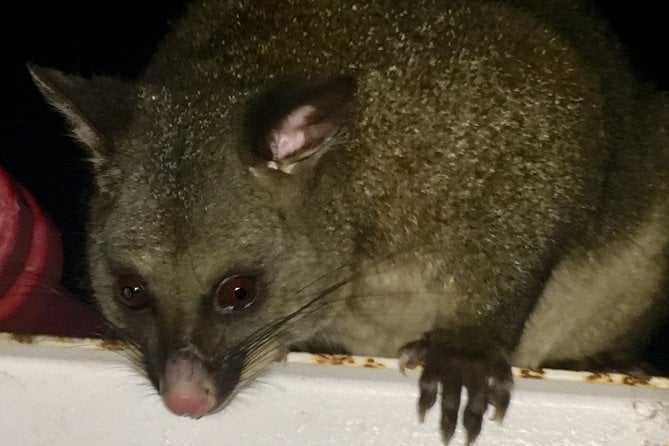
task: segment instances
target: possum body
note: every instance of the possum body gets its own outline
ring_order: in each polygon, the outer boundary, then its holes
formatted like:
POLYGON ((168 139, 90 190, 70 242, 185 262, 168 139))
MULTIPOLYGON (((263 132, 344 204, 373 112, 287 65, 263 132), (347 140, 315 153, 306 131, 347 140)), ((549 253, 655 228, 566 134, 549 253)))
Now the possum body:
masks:
POLYGON ((447 442, 455 429, 462 385, 470 391, 462 419, 471 442, 480 434, 482 415, 490 404, 501 419, 511 398, 511 364, 531 367, 616 353, 635 354, 666 313, 667 204, 667 101, 635 78, 608 27, 578 1, 283 1, 196 1, 168 34, 139 78, 131 81, 101 76, 89 80, 33 65, 31 73, 47 99, 67 117, 75 137, 87 147, 98 187, 90 211, 88 257, 97 303, 107 318, 141 355, 144 368, 172 412, 197 417, 214 412, 291 347, 307 345, 365 355, 399 356, 402 368, 425 364, 421 378, 420 416, 432 406, 442 385, 442 433, 447 442))

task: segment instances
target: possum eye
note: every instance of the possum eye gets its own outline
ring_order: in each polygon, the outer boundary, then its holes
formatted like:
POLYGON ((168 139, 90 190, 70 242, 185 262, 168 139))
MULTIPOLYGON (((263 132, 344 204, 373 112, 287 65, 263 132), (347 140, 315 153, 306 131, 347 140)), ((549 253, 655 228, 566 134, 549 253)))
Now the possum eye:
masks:
POLYGON ((247 309, 252 305, 256 295, 256 278, 252 276, 240 275, 235 275, 227 278, 222 281, 217 288, 216 295, 218 302, 220 308, 226 313, 242 311, 247 309))
POLYGON ((148 306, 149 302, 148 294, 141 280, 135 276, 129 275, 119 276, 116 285, 116 294, 117 300, 127 307, 134 310, 142 309, 148 306))

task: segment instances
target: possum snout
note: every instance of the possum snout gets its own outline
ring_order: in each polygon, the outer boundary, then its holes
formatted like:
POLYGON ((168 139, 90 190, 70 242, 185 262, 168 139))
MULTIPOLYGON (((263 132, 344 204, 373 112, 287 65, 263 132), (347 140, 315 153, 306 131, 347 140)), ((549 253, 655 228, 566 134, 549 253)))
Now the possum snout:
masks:
POLYGON ((244 356, 240 354, 227 358, 223 363, 212 364, 198 356, 181 352, 170 355, 165 365, 164 372, 159 382, 159 392, 166 407, 175 414, 195 418, 199 418, 220 408, 231 396, 239 383, 244 356))
POLYGON ((200 360, 183 357, 171 358, 166 364, 164 374, 160 381, 159 390, 164 403, 169 410, 176 414, 198 418, 208 414, 216 405, 216 394, 214 381, 200 360))

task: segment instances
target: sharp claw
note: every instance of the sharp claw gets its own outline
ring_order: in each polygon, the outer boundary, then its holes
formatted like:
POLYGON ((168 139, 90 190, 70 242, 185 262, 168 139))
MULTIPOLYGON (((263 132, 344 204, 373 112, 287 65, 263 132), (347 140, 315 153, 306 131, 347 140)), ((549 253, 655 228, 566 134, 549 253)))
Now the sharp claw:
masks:
POLYGON ((426 414, 426 410, 424 409, 419 409, 418 412, 418 419, 421 424, 424 423, 426 414))
POLYGON ((448 436, 442 432, 442 443, 446 446, 450 443, 451 440, 453 435, 448 436))
POLYGON ((425 360, 425 347, 422 340, 417 342, 413 342, 406 345, 399 350, 398 355, 399 360, 398 365, 400 372, 406 377, 406 369, 414 369, 425 360))
POLYGON ((511 384, 507 383, 505 384, 500 384, 498 388, 491 390, 490 403, 494 408, 494 412, 490 418, 490 421, 501 422, 505 416, 509 406, 511 384))
POLYGON ((482 425, 482 418, 483 414, 478 414, 468 413, 467 408, 463 416, 463 424, 465 428, 467 440, 466 444, 470 444, 474 442, 479 435, 481 431, 482 425))
POLYGON ((453 415, 453 417, 446 417, 447 413, 445 412, 442 413, 441 427, 442 439, 445 445, 452 439, 455 432, 456 427, 457 423, 457 411, 453 415))
POLYGON ((418 403, 419 409, 423 415, 432 407, 433 407, 437 399, 437 395, 438 383, 429 383, 423 382, 421 388, 421 392, 418 403))
POLYGON ((402 358, 399 359, 398 365, 400 373, 404 376, 408 376, 406 374, 406 361, 402 358))
POLYGON ((496 406, 494 412, 492 415, 489 419, 491 421, 501 423, 501 422, 504 418, 505 417, 506 409, 502 409, 497 407, 496 406))
POLYGON ((414 369, 417 365, 417 364, 416 360, 412 359, 413 358, 408 357, 406 353, 402 353, 400 357, 398 362, 398 366, 399 370, 402 375, 406 376, 406 369, 414 369))

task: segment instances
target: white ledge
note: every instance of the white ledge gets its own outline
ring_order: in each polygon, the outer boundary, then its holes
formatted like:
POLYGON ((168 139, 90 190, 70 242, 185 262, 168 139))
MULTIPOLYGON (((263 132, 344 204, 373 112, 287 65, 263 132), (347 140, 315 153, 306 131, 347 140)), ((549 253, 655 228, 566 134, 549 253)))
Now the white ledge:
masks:
MULTIPOLYGON (((50 445, 242 445, 440 445, 437 408, 430 411, 424 424, 417 423, 416 410, 418 373, 410 371, 407 378, 400 375, 394 359, 298 354, 290 354, 285 366, 277 364, 250 388, 246 389, 222 412, 196 420, 178 417, 168 412, 148 381, 129 364, 118 344, 92 340, 27 337, 0 334, 0 444, 25 446, 50 445)), ((502 425, 487 421, 477 445, 669 446, 669 378, 655 378, 641 382, 625 375, 600 375, 552 370, 538 371, 515 369, 516 384, 510 409, 502 425)), ((459 427, 452 445, 463 445, 463 432, 459 427)))

